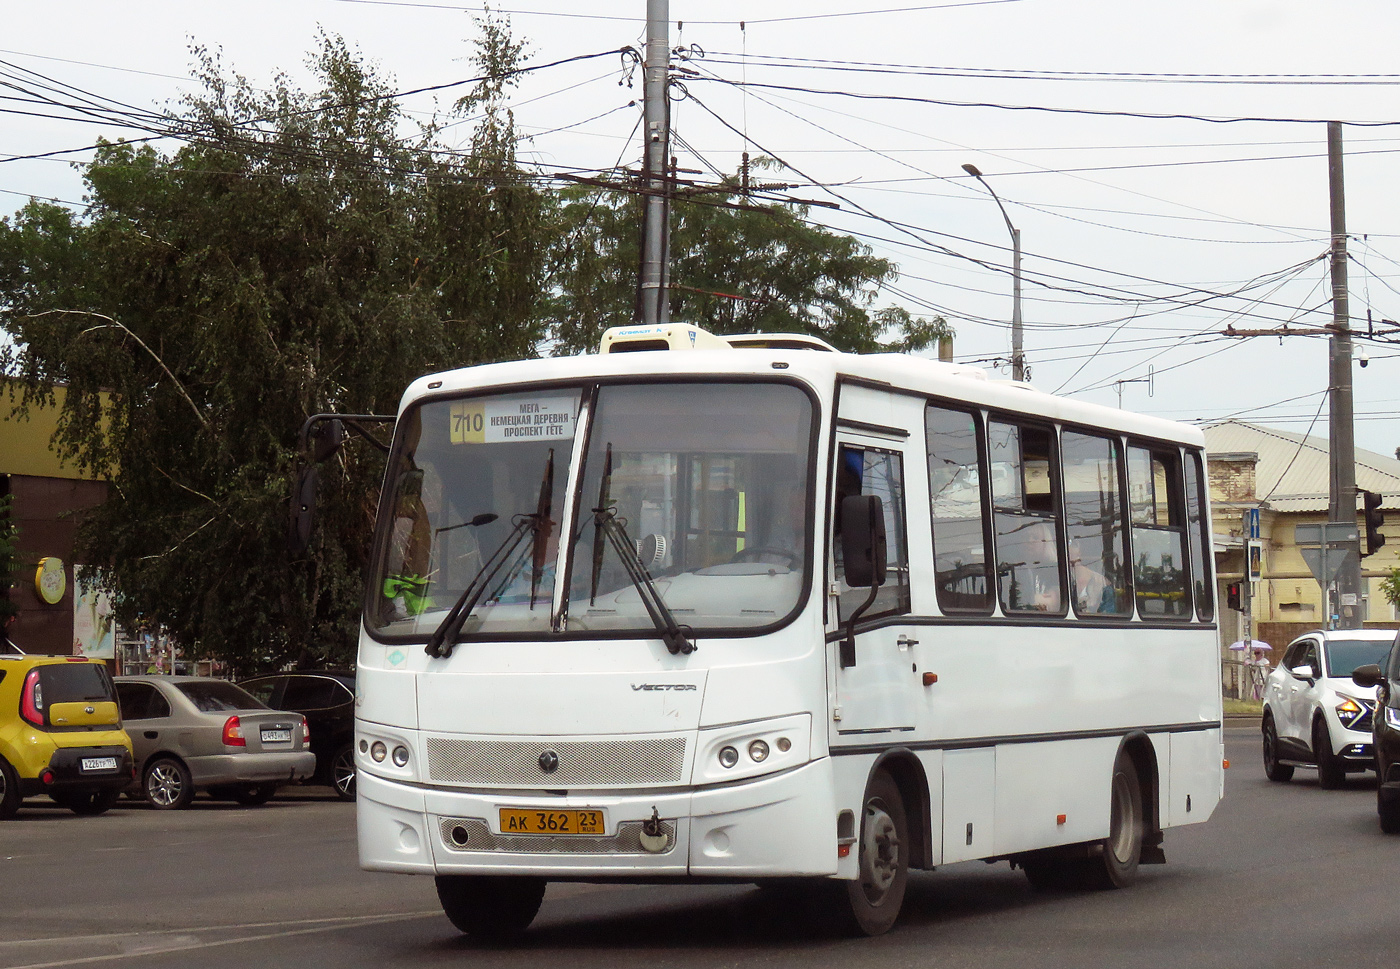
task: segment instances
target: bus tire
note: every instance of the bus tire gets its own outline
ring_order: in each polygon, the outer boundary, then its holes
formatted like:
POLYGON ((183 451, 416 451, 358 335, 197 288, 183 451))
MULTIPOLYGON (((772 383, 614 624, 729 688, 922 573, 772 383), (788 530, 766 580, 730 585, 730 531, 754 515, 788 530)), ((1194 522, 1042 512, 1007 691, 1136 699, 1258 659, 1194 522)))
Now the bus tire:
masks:
POLYGON ((1266 777, 1272 782, 1286 782, 1292 779, 1294 772, 1294 767, 1279 763, 1277 730, 1272 716, 1266 712, 1263 719, 1262 732, 1262 755, 1266 777))
POLYGON ((1125 750, 1120 750, 1114 766, 1110 789, 1110 834, 1096 846, 1102 850, 1083 862, 1082 887, 1093 889, 1116 889, 1126 887, 1136 879, 1140 860, 1145 822, 1140 778, 1135 763, 1125 750))
POLYGON ((910 839, 905 808, 900 790, 889 774, 882 771, 874 775, 865 794, 859 837, 858 878, 845 884, 845 904, 841 906, 841 920, 852 934, 875 936, 887 932, 895 923, 900 913, 907 886, 910 839))
POLYGON ((444 912, 455 927, 464 934, 486 942, 504 942, 517 938, 524 933, 537 914, 542 902, 547 884, 544 879, 532 877, 439 875, 435 877, 437 893, 444 912))

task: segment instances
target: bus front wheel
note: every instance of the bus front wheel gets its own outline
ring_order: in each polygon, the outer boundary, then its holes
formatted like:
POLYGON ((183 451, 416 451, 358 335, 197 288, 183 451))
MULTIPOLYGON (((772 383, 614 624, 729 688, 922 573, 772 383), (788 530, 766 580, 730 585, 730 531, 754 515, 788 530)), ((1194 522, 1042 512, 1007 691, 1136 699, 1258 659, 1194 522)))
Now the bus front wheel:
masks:
POLYGON ((899 915, 907 886, 910 841, 906 813, 900 790, 888 773, 880 772, 872 779, 865 795, 859 839, 859 869, 857 879, 845 884, 844 920, 851 930, 870 936, 883 934, 893 926, 899 915))
POLYGON ((489 942, 509 941, 523 934, 539 911, 546 889, 546 882, 543 878, 441 875, 435 877, 437 893, 444 912, 458 930, 474 938, 489 942))

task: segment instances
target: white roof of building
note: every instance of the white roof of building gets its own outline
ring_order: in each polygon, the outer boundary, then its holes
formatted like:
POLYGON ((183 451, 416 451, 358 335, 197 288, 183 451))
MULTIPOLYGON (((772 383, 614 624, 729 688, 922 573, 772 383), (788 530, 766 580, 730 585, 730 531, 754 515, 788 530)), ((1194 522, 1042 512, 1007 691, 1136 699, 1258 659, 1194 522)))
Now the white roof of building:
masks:
MULTIPOLYGON (((1328 507, 1329 476, 1328 439, 1232 420, 1204 427, 1208 456, 1244 453, 1257 454, 1255 489, 1258 500, 1279 511, 1292 512, 1326 511, 1328 507)), ((1357 488, 1383 494, 1382 509, 1400 509, 1400 460, 1358 448, 1355 452, 1357 488)))

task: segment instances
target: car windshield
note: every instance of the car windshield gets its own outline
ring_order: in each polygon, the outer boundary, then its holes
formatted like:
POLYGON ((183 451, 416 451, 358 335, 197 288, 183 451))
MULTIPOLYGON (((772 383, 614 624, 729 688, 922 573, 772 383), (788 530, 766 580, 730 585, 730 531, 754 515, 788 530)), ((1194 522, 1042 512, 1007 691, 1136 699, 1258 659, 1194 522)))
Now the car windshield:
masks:
POLYGON ((812 403, 804 391, 787 382, 712 382, 604 385, 593 399, 585 464, 578 475, 572 465, 585 391, 571 388, 429 401, 404 414, 381 514, 374 583, 365 615, 367 626, 382 637, 427 637, 458 602, 470 608, 455 639, 609 631, 657 634, 639 588, 644 570, 677 623, 699 631, 772 625, 796 608, 810 564, 812 403), (557 572, 571 577, 563 598, 563 622, 551 626, 557 572), (568 503, 576 510, 569 542, 559 542, 568 503), (566 493, 575 479, 580 491, 566 493))
POLYGON ((191 701, 199 711, 211 713, 245 710, 261 710, 268 709, 264 704, 241 688, 231 683, 220 681, 186 682, 175 684, 177 689, 191 701))
POLYGON ((1358 666, 1384 663, 1393 643, 1389 640, 1330 640, 1326 647, 1328 675, 1332 677, 1349 677, 1358 666))

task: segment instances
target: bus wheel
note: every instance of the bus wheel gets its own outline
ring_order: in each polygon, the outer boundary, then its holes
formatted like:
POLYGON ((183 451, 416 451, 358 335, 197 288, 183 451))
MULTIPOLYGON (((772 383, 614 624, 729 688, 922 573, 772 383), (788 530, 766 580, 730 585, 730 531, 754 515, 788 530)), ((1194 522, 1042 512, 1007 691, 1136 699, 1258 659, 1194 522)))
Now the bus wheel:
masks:
POLYGON ((457 929, 474 938, 490 942, 508 941, 522 935, 539 911, 546 889, 546 882, 543 878, 440 875, 435 878, 438 896, 445 914, 457 929))
POLYGON ((1129 886, 1136 878, 1143 840, 1144 818, 1140 780, 1135 764, 1125 751, 1120 751, 1115 763, 1110 791, 1111 805, 1109 836, 1101 842, 1102 854, 1086 860, 1083 880, 1084 888, 1113 889, 1129 886))
POLYGON ((893 926, 901 910, 908 879, 909 836, 905 809, 899 788, 888 774, 882 772, 875 775, 866 791, 859 840, 859 872, 856 880, 846 883, 846 904, 843 909, 849 929, 870 936, 883 934, 893 926))

